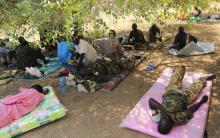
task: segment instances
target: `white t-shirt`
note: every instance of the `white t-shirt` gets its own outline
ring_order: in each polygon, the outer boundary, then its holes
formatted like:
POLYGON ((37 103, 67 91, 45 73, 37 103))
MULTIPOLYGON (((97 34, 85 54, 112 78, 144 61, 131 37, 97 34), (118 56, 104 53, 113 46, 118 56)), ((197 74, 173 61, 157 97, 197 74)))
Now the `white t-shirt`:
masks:
POLYGON ((76 48, 76 52, 80 54, 85 54, 84 56, 84 60, 85 64, 93 63, 96 62, 97 58, 97 53, 95 49, 90 44, 84 40, 80 39, 80 41, 77 47, 76 48))

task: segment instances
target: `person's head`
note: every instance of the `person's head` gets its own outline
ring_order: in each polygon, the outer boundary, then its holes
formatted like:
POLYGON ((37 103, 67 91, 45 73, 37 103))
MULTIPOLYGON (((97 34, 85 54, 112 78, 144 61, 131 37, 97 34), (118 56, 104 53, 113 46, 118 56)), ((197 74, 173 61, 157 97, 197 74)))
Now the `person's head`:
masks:
POLYGON ((20 36, 18 39, 19 42, 21 46, 29 45, 28 44, 28 43, 23 36, 20 36))
POLYGON ((157 28, 157 25, 154 23, 152 26, 152 28, 157 28))
POLYGON ((165 135, 168 134, 173 127, 174 126, 174 122, 172 121, 171 117, 167 116, 168 115, 163 115, 158 124, 158 132, 165 135))
POLYGON ((116 36, 116 31, 114 30, 110 30, 109 33, 109 37, 111 38, 115 38, 116 36))
POLYGON ((197 8, 195 5, 194 10, 198 10, 198 6, 197 8))
POLYGON ((180 26, 178 29, 179 34, 180 33, 183 33, 184 31, 184 27, 180 26))
POLYGON ((81 38, 76 37, 73 41, 73 42, 75 45, 79 45, 80 39, 81 38))
POLYGON ((44 90, 42 86, 38 84, 34 85, 30 88, 32 88, 36 90, 40 93, 44 94, 44 95, 48 94, 48 90, 44 90))
POLYGON ((132 24, 132 29, 135 30, 137 29, 137 24, 135 23, 132 24))

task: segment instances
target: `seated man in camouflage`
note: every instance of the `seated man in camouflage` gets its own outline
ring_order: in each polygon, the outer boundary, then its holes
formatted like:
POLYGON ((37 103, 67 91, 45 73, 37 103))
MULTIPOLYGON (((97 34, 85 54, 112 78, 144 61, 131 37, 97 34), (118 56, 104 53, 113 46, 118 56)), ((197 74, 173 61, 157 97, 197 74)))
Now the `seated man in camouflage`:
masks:
POLYGON ((152 114, 154 122, 158 122, 158 131, 162 134, 168 134, 173 127, 174 126, 182 125, 188 123, 186 122, 192 118, 193 118, 193 113, 198 110, 198 108, 208 100, 208 96, 205 95, 199 102, 187 108, 189 104, 191 104, 197 97, 204 87, 206 83, 207 80, 210 80, 215 79, 216 75, 212 75, 207 77, 203 77, 201 78, 190 87, 186 89, 183 89, 181 85, 185 72, 186 68, 183 66, 178 66, 174 71, 174 72, 168 85, 165 89, 165 92, 163 96, 163 100, 162 104, 158 103, 157 101, 152 98, 149 101, 149 105, 152 110, 153 110, 152 114))

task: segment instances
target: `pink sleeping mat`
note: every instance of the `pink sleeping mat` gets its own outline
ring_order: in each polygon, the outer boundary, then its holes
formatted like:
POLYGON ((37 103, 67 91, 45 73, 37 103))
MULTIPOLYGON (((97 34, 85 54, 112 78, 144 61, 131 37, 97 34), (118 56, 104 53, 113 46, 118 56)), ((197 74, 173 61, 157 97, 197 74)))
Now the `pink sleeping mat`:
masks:
MULTIPOLYGON (((182 126, 178 126, 172 129, 170 133, 167 135, 162 135, 158 133, 157 128, 157 124, 151 120, 151 116, 148 102, 149 98, 153 98, 161 103, 162 101, 162 96, 165 88, 168 84, 168 83, 173 71, 171 68, 167 68, 157 80, 154 84, 149 90, 141 99, 136 105, 134 108, 129 114, 125 120, 120 124, 120 127, 128 128, 154 137, 161 138, 203 138, 204 133, 206 126, 206 121, 207 119, 210 100, 212 87, 212 82, 208 81, 206 86, 201 93, 195 102, 197 102, 201 99, 203 95, 208 95, 209 97, 209 101, 201 106, 198 111, 197 110, 194 114, 193 120, 192 118, 187 124, 182 126)), ((185 75, 183 82, 183 87, 189 87, 194 81, 203 76, 205 76, 208 74, 197 73, 191 72, 187 72, 185 75)))

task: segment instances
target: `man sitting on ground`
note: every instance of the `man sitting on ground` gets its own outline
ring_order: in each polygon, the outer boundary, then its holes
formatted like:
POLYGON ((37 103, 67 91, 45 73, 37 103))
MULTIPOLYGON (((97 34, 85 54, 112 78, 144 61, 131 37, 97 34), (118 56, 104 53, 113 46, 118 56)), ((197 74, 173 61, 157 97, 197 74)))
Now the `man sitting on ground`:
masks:
POLYGON ((208 96, 205 95, 199 102, 193 105, 191 105, 188 109, 188 105, 190 105, 198 96, 204 87, 205 87, 206 81, 215 79, 216 75, 212 75, 207 77, 203 77, 196 81, 191 87, 184 89, 182 87, 182 80, 183 80, 186 69, 184 66, 177 66, 175 69, 168 85, 165 89, 165 92, 163 96, 163 100, 162 104, 158 103, 157 101, 152 98, 149 101, 150 110, 151 109, 153 110, 152 114, 154 122, 158 122, 158 131, 162 134, 168 134, 173 127, 174 126, 182 125, 187 123, 188 121, 189 120, 193 118, 193 113, 197 111, 199 107, 203 104, 208 101, 208 96))
POLYGON ((105 38, 99 39, 96 40, 96 45, 99 46, 99 47, 101 54, 107 56, 105 55, 110 55, 119 56, 123 54, 122 49, 122 47, 120 43, 118 38, 116 38, 116 34, 115 30, 110 30, 109 33, 109 38, 105 38))
POLYGON ((149 42, 153 43, 157 43, 157 41, 162 42, 161 34, 160 29, 156 26, 158 25, 154 24, 150 27, 149 32, 149 42))
POLYGON ((145 39, 143 32, 137 28, 137 24, 135 23, 133 23, 132 26, 132 30, 129 35, 128 40, 129 44, 136 46, 138 46, 144 44, 146 42, 145 39))
POLYGON ((197 39, 193 36, 189 34, 188 34, 184 31, 184 27, 180 26, 178 30, 177 36, 176 34, 172 47, 171 45, 171 48, 177 49, 175 50, 180 50, 186 46, 188 44, 193 41, 193 42, 197 43, 197 39))
POLYGON ((30 88, 21 88, 19 93, 15 95, 6 97, 1 101, 0 102, 0 114, 1 112, 0 121, 0 128, 2 128, 8 125, 14 121, 18 119, 27 114, 37 107, 37 105, 43 101, 44 99, 44 94, 45 96, 48 92, 48 90, 46 90, 44 91, 41 85, 34 85, 30 88))
POLYGON ((25 70, 26 67, 38 67, 42 66, 37 62, 37 59, 43 60, 45 64, 49 62, 45 59, 45 58, 43 54, 42 54, 40 49, 35 49, 30 47, 28 42, 26 41, 24 37, 19 37, 19 39, 18 39, 20 44, 16 51, 16 66, 18 69, 25 70))

